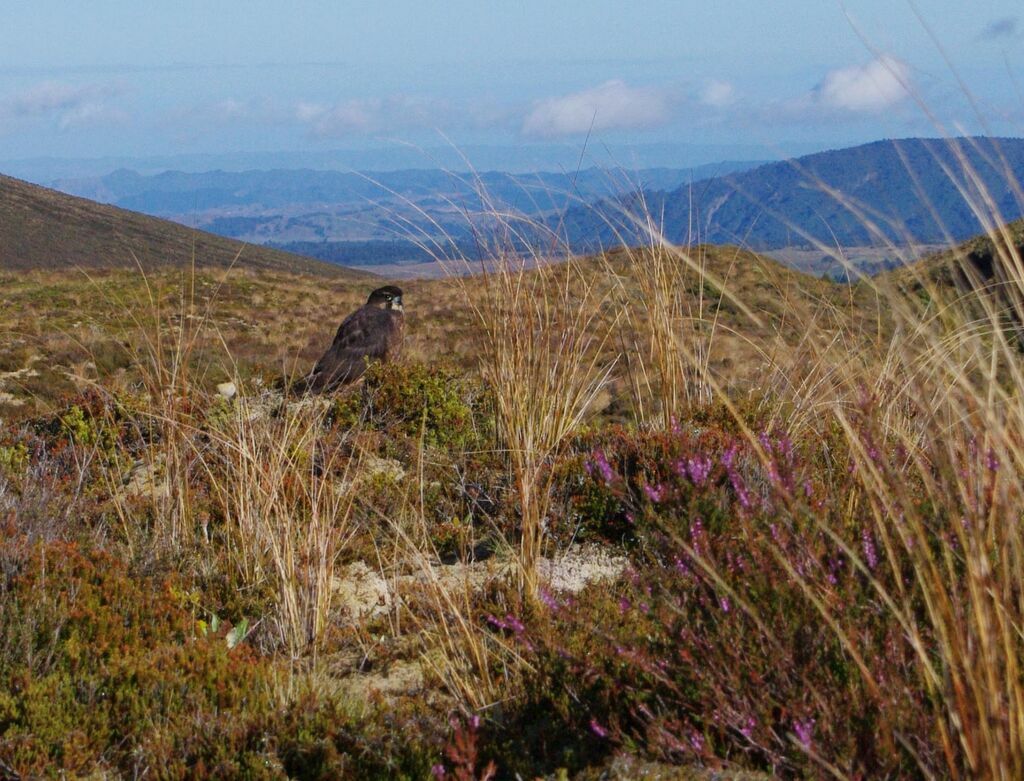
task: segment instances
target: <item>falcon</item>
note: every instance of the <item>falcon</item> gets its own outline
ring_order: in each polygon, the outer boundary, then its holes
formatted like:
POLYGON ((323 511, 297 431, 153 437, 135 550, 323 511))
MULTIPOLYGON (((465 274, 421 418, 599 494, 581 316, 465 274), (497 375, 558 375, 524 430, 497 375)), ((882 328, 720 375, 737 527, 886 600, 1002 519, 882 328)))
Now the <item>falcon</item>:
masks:
POLYGON ((400 354, 403 342, 404 318, 401 289, 391 284, 374 290, 364 305, 344 319, 339 327, 332 344, 319 360, 304 381, 305 390, 309 392, 328 392, 356 381, 362 376, 371 362, 393 360, 400 354))

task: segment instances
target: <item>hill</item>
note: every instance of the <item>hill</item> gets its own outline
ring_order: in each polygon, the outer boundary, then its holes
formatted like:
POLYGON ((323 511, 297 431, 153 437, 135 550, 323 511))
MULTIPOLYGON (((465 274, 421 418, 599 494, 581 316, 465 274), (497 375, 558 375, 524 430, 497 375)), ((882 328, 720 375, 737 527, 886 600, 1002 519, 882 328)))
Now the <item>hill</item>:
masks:
POLYGON ((1015 258, 1024 256, 1024 220, 1017 220, 1006 225, 1001 232, 978 235, 954 247, 927 255, 917 262, 879 275, 878 282, 911 292, 917 298, 927 302, 934 296, 954 296, 967 303, 969 310, 984 323, 985 314, 975 293, 983 294, 1018 330, 1021 326, 1022 311, 1020 296, 1020 273, 1014 269, 1015 258), (1001 246, 997 246, 997 237, 1001 246))
MULTIPOLYGON (((707 274, 683 273, 662 250, 625 251, 502 277, 456 277, 408 285, 408 349, 402 361, 369 370, 362 384, 329 397, 287 400, 267 387, 283 372, 308 366, 360 291, 343 281, 262 270, 202 270, 191 280, 167 266, 148 276, 117 269, 91 275, 46 271, 0 274, 0 676, 5 691, 0 777, 123 775, 158 766, 169 776, 236 777, 258 767, 267 777, 680 778, 732 778, 819 777, 821 762, 861 778, 966 777, 945 724, 996 730, 1023 693, 1006 672, 1021 656, 1020 453, 1024 408, 1013 390, 1019 356, 990 360, 991 322, 949 340, 932 313, 892 336, 879 309, 898 302, 866 289, 807 277, 735 246, 696 246, 689 258, 707 274), (150 297, 151 282, 166 306, 140 322, 121 301, 150 297), (523 552, 530 530, 541 530, 542 556, 523 552), (960 704, 959 679, 987 710, 960 704), (212 389, 229 378, 242 390, 229 399, 212 389), (957 675, 929 677, 934 664, 957 675), (987 638, 996 652, 975 654, 987 638)), ((978 778, 1021 777, 982 769, 978 778)))
MULTIPOLYGON (((170 264, 152 269, 145 279, 131 268, 103 269, 87 277, 68 268, 0 274, 0 418, 21 417, 52 408, 77 388, 99 380, 136 383, 136 358, 123 345, 141 345, 138 323, 126 312, 153 314, 149 296, 155 294, 163 311, 178 319, 182 306, 181 276, 170 264)), ((270 385, 283 374, 308 370, 328 345, 341 318, 361 304, 377 278, 341 269, 329 279, 279 270, 242 267, 226 271, 210 267, 197 272, 183 298, 189 312, 203 315, 205 338, 195 341, 193 360, 202 366, 206 388, 226 379, 260 377, 270 385)), ((802 274, 766 257, 732 246, 707 246, 693 251, 710 275, 723 281, 729 297, 706 289, 705 298, 717 311, 718 334, 711 367, 731 386, 748 386, 770 344, 799 342, 803 334, 786 315, 824 301, 846 321, 873 321, 869 292, 802 274), (754 325, 734 304, 738 300, 757 312, 762 322, 754 325)), ((484 300, 492 280, 480 275, 463 279, 447 278, 402 280, 407 313, 406 357, 415 360, 448 362, 471 372, 481 347, 477 321, 465 300, 484 300)), ((579 268, 609 300, 625 295, 639 299, 644 257, 617 250, 604 256, 579 259, 579 268)), ((625 342, 644 342, 645 317, 639 312, 634 326, 619 328, 616 340, 605 345, 609 363, 625 342)), ((628 395, 624 377, 616 373, 608 388, 612 404, 620 406, 628 395)), ((697 308, 700 286, 686 288, 681 295, 697 308)), ((600 319, 615 317, 611 310, 600 319)))
POLYGON ((146 268, 190 263, 193 256, 199 266, 222 267, 235 263, 244 268, 296 272, 320 275, 350 275, 354 273, 274 249, 248 245, 238 241, 187 228, 179 224, 72 196, 5 176, 0 176, 0 271, 72 268, 135 268, 135 258, 146 268))
POLYGON ((124 169, 99 177, 57 180, 52 186, 64 192, 166 218, 218 234, 255 243, 268 244, 344 264, 406 262, 420 259, 412 243, 395 244, 398 239, 450 236, 458 238, 470 233, 469 221, 476 223, 495 210, 537 215, 560 212, 570 205, 647 189, 668 190, 685 183, 757 166, 756 162, 725 162, 685 169, 653 168, 630 172, 592 168, 577 171, 516 174, 494 171, 470 174, 428 169, 361 173, 303 169, 192 172, 168 171, 148 176, 124 169))
POLYGON ((975 173, 1003 218, 1011 221, 1024 213, 1014 182, 1024 179, 1024 139, 968 138, 951 140, 913 138, 880 141, 860 146, 814 154, 665 191, 650 190, 635 198, 602 201, 593 207, 572 207, 562 217, 570 243, 583 250, 644 239, 622 212, 657 215, 670 242, 736 243, 758 251, 795 247, 859 247, 883 244, 940 244, 964 240, 983 231, 960 189, 964 187, 970 199, 979 200, 977 188, 964 184, 964 164, 975 173))
POLYGON ((476 174, 458 173, 440 169, 416 169, 376 172, 349 172, 301 169, 189 172, 167 171, 147 176, 124 168, 99 177, 57 179, 52 183, 56 190, 161 216, 240 206, 279 208, 301 204, 326 204, 363 203, 368 199, 415 198, 445 194, 462 198, 476 196, 481 189, 498 202, 529 212, 547 210, 570 194, 583 199, 613 195, 636 189, 672 189, 686 183, 753 168, 761 163, 730 161, 689 168, 656 168, 620 173, 592 167, 578 172, 539 172, 523 174, 489 171, 476 174))

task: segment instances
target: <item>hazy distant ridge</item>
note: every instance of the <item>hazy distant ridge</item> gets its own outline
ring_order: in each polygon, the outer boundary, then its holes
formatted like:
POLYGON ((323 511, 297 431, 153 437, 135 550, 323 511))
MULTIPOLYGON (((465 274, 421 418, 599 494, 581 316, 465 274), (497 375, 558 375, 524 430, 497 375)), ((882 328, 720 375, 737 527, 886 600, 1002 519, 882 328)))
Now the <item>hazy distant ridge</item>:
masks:
MULTIPOLYGON (((667 239, 681 244, 690 238, 709 243, 735 243, 760 251, 820 243, 829 246, 860 246, 878 243, 879 235, 899 245, 908 243, 936 244, 966 239, 984 230, 947 171, 953 171, 957 180, 964 179, 959 153, 977 174, 1003 219, 1009 221, 1024 215, 1015 182, 1024 181, 1024 140, 1013 138, 960 139, 955 146, 937 139, 884 140, 855 147, 815 154, 672 189, 649 189, 642 194, 647 211, 661 219, 667 239)), ((621 237, 631 242, 644 240, 622 211, 639 212, 639 199, 628 197, 581 208, 573 206, 566 211, 563 222, 571 243, 582 250, 615 245, 621 237)))
POLYGON ((63 192, 157 215, 165 216, 217 208, 242 207, 282 208, 309 205, 363 203, 369 200, 415 199, 441 195, 460 199, 470 207, 480 208, 479 192, 505 205, 530 213, 565 207, 568 199, 586 200, 625 193, 638 189, 671 189, 685 183, 757 167, 758 161, 729 161, 683 169, 653 168, 633 172, 590 168, 577 172, 543 172, 520 174, 491 171, 475 175, 435 169, 415 169, 380 172, 349 172, 302 169, 191 172, 171 171, 146 176, 124 168, 103 176, 55 180, 52 185, 63 192))

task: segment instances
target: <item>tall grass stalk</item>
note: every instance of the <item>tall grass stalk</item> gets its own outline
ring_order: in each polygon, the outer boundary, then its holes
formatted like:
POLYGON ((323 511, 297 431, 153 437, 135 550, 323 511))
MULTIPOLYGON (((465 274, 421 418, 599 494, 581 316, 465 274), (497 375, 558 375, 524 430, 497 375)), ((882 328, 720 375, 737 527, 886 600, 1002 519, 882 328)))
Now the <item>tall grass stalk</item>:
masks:
POLYGON ((340 457, 344 441, 325 448, 321 442, 326 407, 311 402, 287 403, 274 410, 243 396, 233 404, 228 422, 214 436, 210 454, 203 457, 213 491, 224 517, 231 560, 241 583, 254 588, 269 580, 276 598, 275 628, 279 639, 294 660, 317 650, 332 614, 335 569, 338 558, 355 531, 352 515, 358 462, 340 457))
MULTIPOLYGON (((93 279, 93 285, 124 318, 121 327, 126 333, 123 346, 141 381, 142 393, 141 419, 146 421, 146 431, 138 432, 145 445, 142 462, 136 466, 144 476, 145 493, 151 504, 154 535, 159 542, 177 551, 190 542, 194 527, 192 487, 196 458, 194 444, 195 410, 203 381, 196 359, 200 343, 209 327, 212 300, 203 305, 196 297, 196 264, 195 257, 173 286, 163 287, 148 275, 138 259, 134 258, 145 294, 143 301, 125 301, 93 279)), ((105 475, 129 545, 137 534, 123 501, 125 493, 121 485, 121 463, 105 475)))
MULTIPOLYGON (((805 517, 840 548, 874 590, 911 649, 923 689, 936 707, 936 732, 944 768, 921 765, 922 773, 960 778, 1009 779, 1024 777, 1024 569, 1024 491, 1021 477, 1024 472, 1024 370, 1019 339, 1024 283, 1020 236, 1011 234, 963 154, 961 171, 948 171, 974 210, 991 243, 995 273, 983 275, 969 254, 951 252, 945 263, 914 267, 881 284, 866 280, 884 316, 893 320, 893 340, 882 345, 858 337, 850 323, 835 339, 806 339, 788 356, 782 355, 775 366, 803 366, 798 381, 775 385, 773 396, 781 407, 772 417, 788 428, 796 426, 804 435, 838 429, 849 453, 857 491, 845 498, 846 511, 832 517, 809 510, 799 497, 780 492, 776 498, 788 512, 805 517), (845 526, 859 522, 855 510, 866 501, 870 523, 862 532, 880 542, 881 568, 844 540, 845 526)), ((872 679, 857 638, 846 633, 843 614, 829 611, 824 595, 829 586, 790 566, 787 570, 835 633, 877 693, 881 683, 872 679)), ((728 398, 723 398, 765 468, 771 459, 728 398)), ((821 316, 819 308, 794 311, 810 334, 821 316)), ((913 757, 919 755, 890 721, 889 732, 913 757)), ((756 618, 756 599, 748 607, 756 618)))
POLYGON ((541 551, 550 498, 551 462, 584 418, 607 379, 612 366, 602 364, 602 352, 613 324, 601 318, 605 298, 593 276, 588 274, 574 261, 528 269, 522 258, 505 256, 491 269, 470 283, 459 277, 467 302, 476 316, 480 334, 480 366, 483 377, 493 391, 501 439, 508 456, 522 521, 519 553, 520 583, 526 593, 537 593, 536 567, 541 551))

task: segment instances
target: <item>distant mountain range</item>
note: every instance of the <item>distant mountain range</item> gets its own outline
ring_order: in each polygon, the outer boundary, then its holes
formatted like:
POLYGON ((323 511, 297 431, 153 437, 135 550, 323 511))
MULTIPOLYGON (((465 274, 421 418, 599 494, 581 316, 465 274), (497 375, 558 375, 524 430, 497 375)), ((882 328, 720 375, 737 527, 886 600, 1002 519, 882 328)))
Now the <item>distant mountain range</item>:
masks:
POLYGON ((530 174, 489 172, 473 175, 436 170, 410 170, 368 173, 310 170, 174 172, 145 175, 122 169, 103 176, 60 180, 53 185, 64 192, 175 221, 210 232, 258 244, 266 244, 347 265, 377 264, 421 260, 426 256, 410 239, 452 238, 460 242, 493 223, 493 212, 525 213, 541 220, 574 205, 646 189, 672 189, 683 183, 756 167, 757 162, 726 162, 689 169, 654 168, 636 172, 610 171, 592 168, 570 173, 543 172, 530 174))
POLYGON ((518 174, 492 171, 473 175, 436 169, 371 172, 345 172, 304 169, 288 170, 213 171, 200 173, 172 171, 146 176, 124 168, 104 176, 55 180, 51 185, 63 192, 160 216, 188 215, 218 209, 297 210, 301 207, 365 206, 371 203, 418 201, 425 198, 446 198, 473 211, 487 207, 479 195, 486 194, 488 200, 529 214, 563 209, 574 200, 586 201, 644 189, 672 189, 684 183, 755 168, 761 162, 729 161, 685 169, 656 168, 627 172, 591 168, 575 172, 545 172, 518 174))
POLYGON ((102 176, 117 169, 130 169, 146 175, 170 171, 197 173, 216 170, 235 172, 258 170, 311 169, 329 171, 395 171, 413 169, 441 169, 460 172, 496 170, 517 173, 540 171, 567 171, 596 166, 603 169, 691 168, 724 160, 777 160, 821 150, 821 145, 802 142, 785 142, 773 145, 671 142, 636 144, 595 144, 585 147, 576 142, 544 142, 508 145, 480 144, 425 147, 386 142, 359 149, 312 149, 285 151, 241 151, 222 153, 190 153, 150 156, 124 156, 97 158, 73 158, 41 157, 0 161, 1 172, 44 185, 59 179, 102 176))
POLYGON ((590 168, 575 172, 510 173, 493 171, 473 175, 437 170, 406 170, 356 174, 312 169, 141 173, 122 169, 103 176, 63 179, 54 183, 62 191, 172 220, 213 233, 345 265, 382 265, 430 260, 416 241, 442 242, 460 252, 480 252, 475 230, 489 230, 492 210, 523 213, 563 235, 575 250, 586 253, 624 243, 644 243, 648 238, 633 218, 648 213, 672 243, 734 244, 771 255, 812 273, 835 274, 846 268, 827 251, 839 247, 854 264, 870 273, 899 265, 912 253, 890 251, 887 242, 919 253, 966 239, 983 231, 973 207, 984 202, 1006 222, 1024 216, 1018 181, 1024 180, 1024 139, 965 138, 951 141, 915 138, 883 141, 771 163, 733 161, 685 169, 649 168, 631 173, 590 168))
POLYGON ((814 154, 663 191, 656 188, 567 209, 558 219, 573 247, 585 252, 621 243, 643 243, 647 237, 634 218, 643 213, 651 215, 669 241, 737 244, 758 251, 800 247, 860 247, 885 243, 934 245, 965 239, 984 231, 972 207, 990 202, 1005 222, 1024 215, 1024 206, 1017 183, 1024 180, 1024 140, 1013 138, 967 138, 947 140, 913 138, 881 141, 851 148, 814 154))

